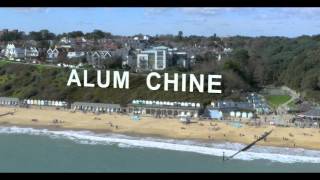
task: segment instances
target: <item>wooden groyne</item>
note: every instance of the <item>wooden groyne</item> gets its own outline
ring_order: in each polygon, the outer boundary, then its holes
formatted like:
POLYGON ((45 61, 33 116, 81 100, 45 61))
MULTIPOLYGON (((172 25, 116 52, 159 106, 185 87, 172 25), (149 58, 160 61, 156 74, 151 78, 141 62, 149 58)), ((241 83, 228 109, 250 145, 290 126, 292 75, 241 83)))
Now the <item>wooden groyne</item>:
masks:
POLYGON ((13 115, 15 113, 13 112, 6 112, 8 113, 0 114, 0 118, 2 116, 10 115, 13 115))
POLYGON ((256 140, 251 143, 240 150, 234 154, 229 157, 225 158, 224 153, 223 154, 223 161, 225 161, 231 159, 238 154, 243 151, 245 151, 249 149, 253 146, 258 142, 264 139, 269 135, 270 135, 273 130, 269 130, 271 131, 266 132, 260 137, 256 140))

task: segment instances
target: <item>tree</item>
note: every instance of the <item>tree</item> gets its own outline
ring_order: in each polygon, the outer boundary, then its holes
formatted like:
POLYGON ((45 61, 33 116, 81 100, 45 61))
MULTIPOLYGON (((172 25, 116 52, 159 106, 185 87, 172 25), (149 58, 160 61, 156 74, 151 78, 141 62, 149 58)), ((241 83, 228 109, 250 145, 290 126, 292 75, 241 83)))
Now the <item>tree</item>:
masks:
POLYGON ((24 38, 24 32, 10 31, 12 32, 8 32, 2 35, 0 39, 2 41, 13 41, 20 40, 24 38))
POLYGON ((108 32, 104 32, 100 30, 94 30, 94 31, 90 33, 86 33, 85 36, 87 39, 93 39, 95 40, 104 38, 108 38, 112 37, 112 34, 108 32))
POLYGON ((40 30, 39 32, 33 31, 30 32, 28 36, 30 40, 31 39, 37 41, 42 41, 47 40, 45 41, 49 40, 53 40, 57 37, 56 36, 55 34, 50 32, 50 31, 43 29, 45 30, 40 30))
POLYGON ((73 31, 69 33, 68 32, 68 36, 72 38, 75 38, 84 36, 84 33, 81 31, 73 31))

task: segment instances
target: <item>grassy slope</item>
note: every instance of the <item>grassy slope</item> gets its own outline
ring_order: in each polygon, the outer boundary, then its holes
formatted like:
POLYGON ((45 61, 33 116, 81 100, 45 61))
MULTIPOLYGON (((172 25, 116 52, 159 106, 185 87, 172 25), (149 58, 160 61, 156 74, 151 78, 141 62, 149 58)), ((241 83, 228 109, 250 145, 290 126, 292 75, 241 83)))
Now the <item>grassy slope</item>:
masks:
POLYGON ((275 108, 286 102, 290 100, 291 97, 288 95, 270 95, 266 97, 266 99, 271 106, 275 108))
MULTIPOLYGON (((70 74, 70 70, 65 68, 63 69, 38 65, 28 65, 0 61, 0 96, 11 96, 21 98, 32 98, 55 99, 71 101, 105 102, 109 102, 125 104, 130 100, 139 98, 144 99, 170 101, 191 101, 205 103, 209 103, 212 99, 222 97, 216 94, 200 93, 178 92, 174 92, 170 90, 166 93, 163 89, 156 91, 152 91, 147 88, 144 76, 132 74, 130 76, 130 90, 109 88, 103 89, 98 87, 92 88, 77 87, 75 86, 67 87, 66 85, 70 74)), ((95 82, 96 78, 95 75, 95 71, 89 73, 89 78, 90 82, 95 82)))

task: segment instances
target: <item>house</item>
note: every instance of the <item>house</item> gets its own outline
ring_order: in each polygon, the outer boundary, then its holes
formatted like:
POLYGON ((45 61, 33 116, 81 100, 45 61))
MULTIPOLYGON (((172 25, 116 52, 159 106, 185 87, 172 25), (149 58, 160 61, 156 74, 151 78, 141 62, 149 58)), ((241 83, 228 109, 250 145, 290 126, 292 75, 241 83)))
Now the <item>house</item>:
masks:
POLYGON ((25 49, 21 48, 16 48, 14 44, 9 44, 6 46, 5 55, 9 60, 20 60, 25 58, 25 49))
POLYGON ((60 43, 68 44, 71 43, 71 42, 70 38, 66 37, 63 37, 60 39, 60 43))
POLYGON ((177 102, 163 101, 141 100, 132 100, 132 101, 128 106, 127 111, 131 114, 146 116, 165 117, 177 117, 181 116, 198 117, 202 109, 202 107, 200 103, 187 102, 177 102))
POLYGON ((51 49, 50 47, 47 51, 47 60, 52 62, 56 60, 58 58, 59 52, 57 48, 51 49))
POLYGON ((230 48, 224 48, 223 51, 223 53, 227 54, 232 52, 233 50, 230 48))
POLYGON ((85 56, 85 52, 79 51, 72 51, 67 53, 67 58, 71 59, 74 58, 80 58, 85 56))
POLYGON ((25 48, 25 58, 28 59, 34 59, 38 57, 39 55, 39 51, 34 47, 28 47, 30 48, 25 48))
POLYGON ((121 108, 120 104, 113 104, 99 103, 95 103, 79 102, 75 102, 71 104, 71 109, 76 110, 92 112, 97 112, 108 113, 117 112, 117 113, 121 112, 121 108))
POLYGON ((190 60, 188 57, 186 52, 173 52, 172 58, 173 60, 173 65, 177 67, 189 69, 191 65, 190 60))
POLYGON ((87 58, 88 64, 93 65, 91 66, 97 67, 101 66, 103 60, 105 60, 112 57, 111 53, 109 51, 103 50, 99 50, 101 51, 95 51, 87 53, 87 58))
POLYGON ((143 71, 160 70, 164 70, 167 66, 167 60, 168 48, 163 46, 159 46, 150 49, 144 50, 137 54, 137 71, 143 71))

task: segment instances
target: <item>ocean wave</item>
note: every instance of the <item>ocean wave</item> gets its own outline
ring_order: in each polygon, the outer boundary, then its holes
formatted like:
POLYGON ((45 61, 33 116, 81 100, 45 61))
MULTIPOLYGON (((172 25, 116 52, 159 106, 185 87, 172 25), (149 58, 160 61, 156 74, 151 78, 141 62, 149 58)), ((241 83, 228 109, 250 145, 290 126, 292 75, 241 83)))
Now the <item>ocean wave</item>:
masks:
MULTIPOLYGON (((187 140, 181 140, 165 139, 149 137, 135 137, 117 134, 98 134, 88 131, 73 131, 69 130, 63 131, 56 131, 44 129, 39 129, 18 127, 12 126, 14 127, 0 127, 0 134, 17 134, 40 135, 48 136, 53 139, 64 138, 73 141, 77 143, 93 145, 116 145, 121 148, 153 148, 196 153, 215 156, 222 156, 223 152, 227 157, 233 154, 238 150, 244 147, 245 145, 238 143, 232 143, 228 142, 220 143, 209 143, 187 140)), ((239 153, 234 159, 245 160, 256 160, 261 159, 284 163, 320 163, 320 151, 301 149, 303 148, 290 148, 270 147, 254 146, 248 151, 239 153)))

